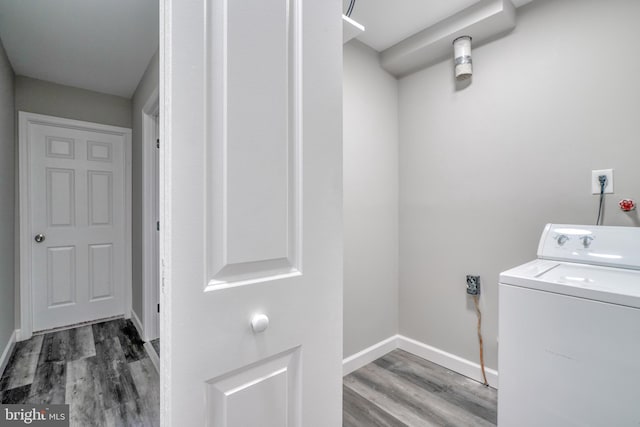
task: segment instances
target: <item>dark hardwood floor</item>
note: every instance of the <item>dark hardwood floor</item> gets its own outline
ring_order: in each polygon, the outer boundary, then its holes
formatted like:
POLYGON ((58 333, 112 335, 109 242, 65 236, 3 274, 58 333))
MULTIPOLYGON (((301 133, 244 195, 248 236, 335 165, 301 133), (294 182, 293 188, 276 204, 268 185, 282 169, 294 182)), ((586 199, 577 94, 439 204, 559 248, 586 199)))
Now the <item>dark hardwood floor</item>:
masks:
POLYGON ((35 336, 29 340, 17 343, 0 382, 0 402, 5 404, 20 403, 54 404, 61 403, 70 403, 70 425, 79 427, 96 426, 159 426, 159 376, 147 354, 133 324, 128 320, 118 319, 111 321, 35 336))
MULTIPOLYGON (((37 336, 17 344, 4 373, 0 379, 0 403, 70 403, 71 426, 159 426, 159 376, 143 347, 143 343, 131 322, 121 319, 37 336)), ((495 426, 497 417, 497 396, 495 390, 404 351, 396 350, 345 377, 343 384, 343 427, 495 426)), ((159 342, 152 343, 159 353, 159 342)))
POLYGON ((497 394, 495 390, 440 366, 401 350, 395 350, 345 377, 343 383, 343 427, 393 427, 408 426, 412 427, 431 426, 495 426, 497 422, 497 394))

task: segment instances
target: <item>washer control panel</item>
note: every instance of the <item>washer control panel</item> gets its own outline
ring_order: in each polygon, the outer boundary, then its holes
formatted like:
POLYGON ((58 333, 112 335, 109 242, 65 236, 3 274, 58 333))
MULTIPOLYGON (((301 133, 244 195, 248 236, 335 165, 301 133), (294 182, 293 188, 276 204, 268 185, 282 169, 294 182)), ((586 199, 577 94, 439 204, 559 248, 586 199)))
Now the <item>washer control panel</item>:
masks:
POLYGON ((602 226, 555 224, 547 224, 542 234, 538 248, 538 258, 591 264, 604 265, 627 268, 640 269, 640 227, 624 227, 602 226))
POLYGON ((582 245, 582 248, 587 249, 591 246, 592 241, 594 240, 594 236, 587 234, 576 236, 564 234, 557 234, 553 237, 559 247, 562 247, 569 242, 573 238, 582 245))

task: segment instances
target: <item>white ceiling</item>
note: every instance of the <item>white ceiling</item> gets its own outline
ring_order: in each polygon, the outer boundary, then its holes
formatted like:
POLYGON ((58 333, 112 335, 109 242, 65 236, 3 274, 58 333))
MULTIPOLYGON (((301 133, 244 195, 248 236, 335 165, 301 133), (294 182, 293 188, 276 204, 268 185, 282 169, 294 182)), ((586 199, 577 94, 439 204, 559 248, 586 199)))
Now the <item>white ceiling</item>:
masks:
POLYGON ((131 98, 151 58, 158 48, 158 0, 0 0, 0 37, 16 74, 81 88, 131 98))
MULTIPOLYGON (((443 20, 480 1, 476 0, 357 0, 355 4, 351 18, 365 26, 365 32, 358 36, 358 40, 379 51, 383 51, 410 36, 443 20)), ((518 7, 533 0, 512 0, 513 5, 518 7)), ((350 0, 343 0, 345 13, 350 0)))
MULTIPOLYGON (((0 36, 16 74, 129 98, 133 93, 158 45, 158 0, 0 0, 0 36)), ((357 0, 351 18, 364 25, 366 30, 358 39, 379 51, 383 50, 479 1, 472 0, 357 0)), ((511 0, 517 8, 533 0, 511 0)), ((349 0, 343 0, 346 12, 349 0)))

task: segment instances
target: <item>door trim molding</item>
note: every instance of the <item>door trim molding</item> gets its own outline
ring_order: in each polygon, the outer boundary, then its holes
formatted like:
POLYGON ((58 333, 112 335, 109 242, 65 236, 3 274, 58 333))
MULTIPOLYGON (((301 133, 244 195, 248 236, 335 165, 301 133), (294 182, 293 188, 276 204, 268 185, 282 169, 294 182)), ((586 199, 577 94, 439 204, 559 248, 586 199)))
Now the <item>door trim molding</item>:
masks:
POLYGON ((10 336, 9 339, 0 356, 0 377, 2 377, 11 356, 17 340, 18 332, 17 330, 14 330, 10 336))
POLYGON ((120 127, 58 117, 19 111, 18 143, 19 217, 18 221, 19 235, 19 268, 20 278, 19 282, 20 298, 20 334, 18 338, 21 341, 31 338, 33 331, 32 291, 31 272, 31 241, 32 233, 30 221, 29 203, 30 169, 27 131, 29 123, 38 123, 48 125, 69 127, 91 131, 109 132, 124 137, 125 171, 125 184, 124 197, 125 201, 124 252, 124 318, 131 318, 132 282, 131 234, 131 185, 132 181, 131 160, 131 129, 120 127))
MULTIPOLYGON (((159 337, 159 326, 153 317, 156 309, 154 301, 155 292, 159 293, 159 289, 153 290, 154 286, 158 289, 159 279, 159 271, 154 275, 152 258, 154 242, 153 240, 154 226, 152 218, 154 201, 153 181, 159 178, 159 170, 157 171, 158 175, 154 177, 154 171, 152 166, 153 156, 153 140, 155 133, 153 116, 159 113, 159 92, 157 87, 147 99, 142 109, 142 140, 143 174, 142 193, 143 197, 142 224, 142 311, 142 340, 149 341, 159 337)), ((157 242, 159 246, 159 237, 157 242)))
POLYGON ((172 306, 171 302, 172 288, 172 273, 171 268, 172 244, 171 237, 167 230, 171 225, 172 217, 170 209, 172 205, 171 190, 172 165, 171 161, 172 143, 171 137, 172 127, 172 105, 174 101, 171 94, 172 70, 171 64, 172 46, 172 4, 174 0, 160 0, 159 15, 159 100, 159 136, 162 141, 159 153, 159 212, 162 226, 159 237, 160 273, 161 288, 160 293, 160 302, 162 309, 162 314, 160 318, 160 336, 162 348, 162 363, 160 363, 160 418, 163 426, 170 426, 172 418, 172 403, 170 398, 172 379, 170 365, 172 358, 172 306))
POLYGON ((144 339, 144 335, 143 333, 144 329, 142 323, 142 322, 136 313, 135 310, 132 310, 131 315, 131 320, 138 333, 139 336, 144 339))

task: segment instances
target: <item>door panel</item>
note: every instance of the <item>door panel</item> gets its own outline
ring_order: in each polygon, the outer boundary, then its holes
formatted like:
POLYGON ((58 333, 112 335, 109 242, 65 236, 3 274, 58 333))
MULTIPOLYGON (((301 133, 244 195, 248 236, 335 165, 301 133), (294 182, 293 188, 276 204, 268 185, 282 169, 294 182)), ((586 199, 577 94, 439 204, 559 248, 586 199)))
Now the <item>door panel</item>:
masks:
POLYGON ((34 331, 42 330, 124 314, 127 255, 127 202, 125 150, 130 135, 129 130, 45 116, 21 113, 21 123, 29 173, 27 190, 29 227, 23 242, 29 245, 28 257, 30 288, 32 318, 34 331), (44 240, 40 242, 34 240, 35 234, 43 234, 44 240))
POLYGON ((75 142, 73 139, 67 138, 47 136, 46 139, 46 156, 53 158, 60 158, 75 159, 75 142))
POLYGON ((112 147, 110 143, 99 142, 95 141, 87 141, 87 160, 93 161, 112 162, 112 147))
POLYGON ((113 244, 95 244, 89 246, 89 301, 93 301, 104 298, 111 298, 115 296, 113 290, 114 285, 113 280, 113 244))
POLYGON ((162 144, 161 148, 162 206, 161 251, 164 269, 162 332, 162 401, 166 425, 248 426, 341 426, 342 267, 341 200, 341 82, 342 78, 341 9, 340 1, 272 0, 204 0, 192 2, 163 1, 165 33, 161 47, 161 96, 162 144), (252 330, 251 321, 256 313, 267 314, 270 323, 263 332, 252 330))
POLYGON ((112 219, 113 207, 113 176, 112 172, 105 172, 88 170, 88 198, 89 220, 89 226, 113 225, 112 219))
POLYGON ((60 305, 75 304, 76 267, 75 268, 76 253, 74 245, 66 247, 50 247, 47 251, 47 293, 48 308, 52 308, 60 305))
POLYGON ((212 169, 221 176, 212 178, 226 183, 227 200, 214 204, 212 215, 225 215, 228 223, 223 227, 228 234, 227 244, 223 254, 222 268, 229 265, 287 258, 288 208, 288 189, 295 177, 289 169, 288 156, 291 146, 288 118, 292 106, 289 97, 290 70, 297 59, 293 37, 298 35, 293 31, 297 14, 288 15, 288 2, 251 2, 228 2, 226 11, 219 9, 212 16, 212 22, 227 22, 208 42, 227 41, 223 49, 214 50, 208 60, 212 64, 219 62, 226 64, 226 68, 211 66, 212 74, 225 73, 214 77, 214 81, 221 82, 224 86, 214 87, 209 95, 212 101, 220 103, 215 110, 225 113, 223 117, 217 117, 216 122, 222 124, 226 134, 215 135, 227 149, 225 154, 212 158, 226 165, 224 171, 212 169), (247 37, 248 22, 259 37, 247 37), (215 96, 225 90, 226 97, 215 96), (244 172, 251 169, 250 175, 244 172))
POLYGON ((75 171, 69 169, 47 168, 47 191, 46 195, 47 203, 47 222, 50 227, 57 226, 73 226, 75 222, 75 171))
POLYGON ((300 153, 301 41, 299 1, 266 1, 228 2, 221 0, 211 0, 207 2, 208 29, 212 32, 205 42, 207 82, 211 82, 206 93, 207 113, 211 118, 206 137, 211 143, 207 145, 208 219, 209 286, 224 286, 269 280, 277 276, 299 274, 300 153))
POLYGON ((208 382, 207 392, 208 396, 207 402, 208 406, 207 410, 212 426, 238 427, 253 426, 271 427, 296 426, 300 415, 300 382, 299 347, 277 356, 249 366, 208 382))

